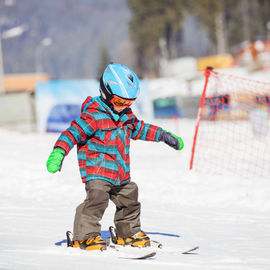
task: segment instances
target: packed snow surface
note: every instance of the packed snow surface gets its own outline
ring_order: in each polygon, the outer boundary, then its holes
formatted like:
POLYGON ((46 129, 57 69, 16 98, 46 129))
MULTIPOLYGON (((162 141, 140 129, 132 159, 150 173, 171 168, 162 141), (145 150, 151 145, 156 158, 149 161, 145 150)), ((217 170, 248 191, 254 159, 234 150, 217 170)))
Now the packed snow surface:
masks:
MULTIPOLYGON (((147 232, 156 232, 181 235, 177 238, 161 235, 151 235, 152 239, 161 241, 165 247, 178 248, 200 246, 199 251, 192 255, 170 254, 159 254, 150 260, 128 260, 116 258, 110 253, 91 252, 55 246, 54 243, 65 238, 65 230, 72 230, 75 207, 85 199, 84 186, 81 182, 76 157, 76 152, 74 148, 65 160, 61 173, 49 174, 46 170, 46 161, 59 134, 18 133, 14 131, 0 129, 0 146, 1 152, 0 165, 0 270, 18 269, 22 270, 43 269, 180 269, 196 270, 211 269, 251 270, 270 269, 270 179, 253 179, 200 174, 188 169, 195 122, 183 119, 179 121, 179 128, 173 122, 155 120, 153 123, 182 136, 185 142, 185 150, 178 152, 162 143, 154 143, 139 141, 132 142, 131 157, 132 180, 138 184, 142 206, 141 222, 143 230, 147 232)), ((111 202, 102 220, 102 230, 106 230, 113 224, 114 206, 111 202)))

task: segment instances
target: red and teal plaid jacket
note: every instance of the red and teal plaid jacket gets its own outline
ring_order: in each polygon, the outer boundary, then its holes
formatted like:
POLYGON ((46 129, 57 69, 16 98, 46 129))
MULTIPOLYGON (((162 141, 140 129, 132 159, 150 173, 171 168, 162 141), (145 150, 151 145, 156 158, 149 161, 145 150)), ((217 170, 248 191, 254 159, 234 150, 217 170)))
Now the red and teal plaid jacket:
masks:
POLYGON ((79 119, 72 121, 70 127, 61 134, 54 147, 59 147, 65 150, 67 155, 74 145, 77 145, 78 160, 82 181, 84 182, 96 179, 104 180, 116 185, 120 185, 130 181, 130 139, 136 140, 139 139, 147 141, 152 141, 159 142, 159 136, 162 128, 146 123, 137 119, 130 108, 126 109, 124 113, 120 115, 114 113, 99 97, 88 97, 82 105, 82 112, 79 119))

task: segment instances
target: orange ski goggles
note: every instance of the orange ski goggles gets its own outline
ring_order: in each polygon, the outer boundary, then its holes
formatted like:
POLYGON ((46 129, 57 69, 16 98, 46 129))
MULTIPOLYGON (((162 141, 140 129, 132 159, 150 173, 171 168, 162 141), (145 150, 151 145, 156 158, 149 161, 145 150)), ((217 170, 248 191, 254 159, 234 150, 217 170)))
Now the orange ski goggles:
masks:
POLYGON ((124 99, 114 95, 112 99, 111 98, 111 102, 114 106, 119 107, 130 107, 135 100, 136 99, 124 99))

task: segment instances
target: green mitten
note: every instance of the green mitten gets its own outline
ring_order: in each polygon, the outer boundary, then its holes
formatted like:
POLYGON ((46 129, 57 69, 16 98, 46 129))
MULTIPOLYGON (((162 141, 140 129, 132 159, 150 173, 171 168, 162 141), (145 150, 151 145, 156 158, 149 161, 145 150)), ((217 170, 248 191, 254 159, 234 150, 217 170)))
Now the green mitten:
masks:
POLYGON ((176 139, 177 139, 179 143, 179 147, 178 150, 182 150, 184 147, 184 143, 181 137, 179 137, 171 132, 167 132, 169 133, 176 139))
POLYGON ((164 130, 163 129, 160 135, 159 139, 167 144, 177 150, 182 150, 184 147, 184 143, 181 137, 176 136, 176 135, 171 132, 164 130))
POLYGON ((59 148, 55 148, 51 153, 47 161, 47 169, 50 173, 54 173, 61 170, 62 163, 65 156, 65 151, 63 149, 59 148))

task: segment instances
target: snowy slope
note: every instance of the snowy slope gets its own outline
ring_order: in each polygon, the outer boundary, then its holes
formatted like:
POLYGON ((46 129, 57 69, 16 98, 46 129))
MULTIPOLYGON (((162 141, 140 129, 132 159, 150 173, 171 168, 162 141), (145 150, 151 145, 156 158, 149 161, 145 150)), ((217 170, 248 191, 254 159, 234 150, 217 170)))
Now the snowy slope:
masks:
MULTIPOLYGON (((112 255, 55 247, 54 243, 63 239, 67 228, 71 230, 76 206, 85 198, 84 187, 81 183, 76 158, 76 153, 74 149, 64 162, 62 172, 52 175, 47 172, 45 166, 47 158, 58 135, 52 134, 19 133, 0 129, 0 146, 1 152, 0 165, 0 269, 21 269, 25 270, 40 269, 107 269, 163 269, 226 269, 245 270, 270 269, 270 181, 261 179, 241 179, 197 174, 188 170, 191 144, 193 137, 194 121, 180 120, 179 131, 186 144, 184 151, 178 152, 161 143, 153 143, 138 141, 132 143, 131 156, 132 178, 139 186, 142 205, 142 226, 145 231, 178 234, 180 238, 157 235, 152 237, 171 247, 188 247, 195 244, 201 246, 198 255, 161 254, 150 260, 138 261, 116 259, 112 255)), ((106 230, 113 223, 114 205, 110 204, 102 221, 102 229, 106 230)), ((156 122, 153 123, 175 132, 174 122, 156 122)))

